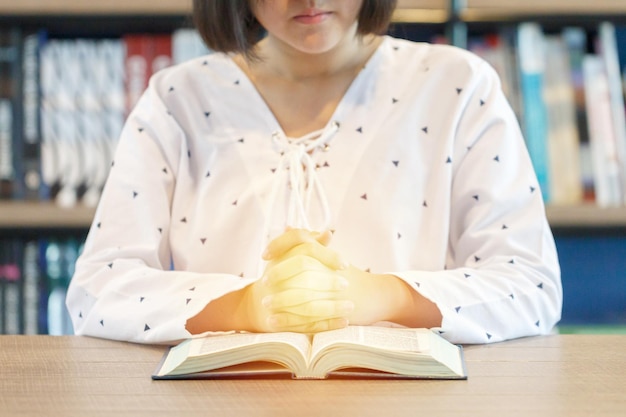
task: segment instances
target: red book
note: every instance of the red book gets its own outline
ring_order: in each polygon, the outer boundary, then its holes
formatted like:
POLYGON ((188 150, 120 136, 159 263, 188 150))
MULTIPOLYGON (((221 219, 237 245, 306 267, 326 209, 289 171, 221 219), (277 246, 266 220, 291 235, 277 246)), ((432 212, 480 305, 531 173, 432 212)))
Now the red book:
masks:
POLYGON ((162 35, 155 35, 152 37, 153 43, 153 54, 151 64, 151 74, 153 74, 172 65, 172 36, 168 34, 164 34, 162 35))
POLYGON ((151 35, 143 34, 128 34, 123 37, 126 50, 125 68, 126 76, 125 82, 126 98, 126 114, 130 113, 147 87, 149 79, 152 73, 151 69, 153 53, 153 43, 151 35))

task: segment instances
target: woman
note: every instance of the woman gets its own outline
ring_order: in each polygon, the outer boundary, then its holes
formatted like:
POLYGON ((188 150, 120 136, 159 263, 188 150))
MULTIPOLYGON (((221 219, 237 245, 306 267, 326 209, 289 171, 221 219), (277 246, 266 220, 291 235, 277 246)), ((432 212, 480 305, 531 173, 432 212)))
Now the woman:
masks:
POLYGON ((195 0, 194 15, 199 32, 216 53, 158 73, 127 122, 95 219, 68 293, 68 307, 77 333, 145 343, 170 343, 201 332, 235 330, 316 332, 357 324, 388 324, 434 328, 454 343, 484 343, 549 332, 560 317, 562 296, 557 255, 537 183, 516 121, 493 70, 476 56, 453 47, 420 44, 379 35, 385 31, 396 1, 356 0, 307 1, 303 0, 195 0))

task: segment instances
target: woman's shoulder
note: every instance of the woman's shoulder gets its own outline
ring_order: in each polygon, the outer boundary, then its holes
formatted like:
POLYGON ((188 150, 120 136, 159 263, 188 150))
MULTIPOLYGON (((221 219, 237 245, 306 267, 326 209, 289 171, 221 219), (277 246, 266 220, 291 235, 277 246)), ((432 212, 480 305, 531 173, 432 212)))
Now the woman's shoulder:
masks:
POLYGON ((205 55, 190 59, 163 69, 154 74, 151 78, 151 84, 156 87, 161 91, 164 85, 169 91, 173 85, 177 85, 183 88, 197 86, 200 81, 202 85, 219 85, 223 83, 228 83, 233 77, 235 72, 234 63, 229 55, 221 53, 210 53, 205 55))
POLYGON ((394 57, 398 64, 404 66, 413 64, 421 67, 427 65, 433 68, 440 66, 457 66, 458 70, 466 69, 472 71, 484 67, 485 61, 477 55, 465 49, 452 45, 440 43, 421 42, 388 36, 386 42, 388 50, 393 52, 392 57, 394 57))

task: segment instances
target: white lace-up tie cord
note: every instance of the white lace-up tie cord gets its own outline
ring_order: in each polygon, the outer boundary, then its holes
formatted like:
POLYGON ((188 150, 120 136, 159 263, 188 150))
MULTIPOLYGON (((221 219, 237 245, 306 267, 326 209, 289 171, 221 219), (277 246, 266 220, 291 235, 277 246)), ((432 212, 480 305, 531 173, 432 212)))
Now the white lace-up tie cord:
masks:
MULTIPOLYGON (((330 221, 330 211, 326 194, 317 176, 317 168, 312 156, 317 149, 325 149, 329 142, 339 129, 339 122, 333 121, 325 128, 311 133, 295 140, 287 138, 280 132, 275 132, 272 136, 273 148, 282 155, 277 168, 270 198, 270 210, 268 214, 268 222, 271 222, 279 195, 279 190, 288 187, 288 202, 286 216, 286 225, 295 228, 302 228, 312 230, 308 217, 309 208, 314 194, 316 194, 323 216, 323 228, 328 228, 330 221)), ((265 230, 269 232, 269 225, 265 230)))

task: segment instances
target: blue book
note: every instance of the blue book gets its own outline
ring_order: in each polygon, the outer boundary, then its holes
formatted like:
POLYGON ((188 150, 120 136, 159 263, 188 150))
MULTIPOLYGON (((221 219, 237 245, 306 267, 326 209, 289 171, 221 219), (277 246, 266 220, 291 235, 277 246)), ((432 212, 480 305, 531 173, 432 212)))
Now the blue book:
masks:
POLYGON ((40 61, 39 56, 41 47, 45 43, 47 35, 43 30, 25 33, 21 47, 21 86, 22 90, 21 97, 21 122, 22 132, 21 137, 22 141, 20 158, 21 164, 18 180, 23 193, 23 198, 29 200, 39 200, 42 185, 41 172, 41 137, 40 108, 41 104, 40 95, 40 61))
POLYGON ((18 177, 16 163, 19 163, 19 147, 21 143, 20 119, 19 114, 20 92, 18 75, 20 50, 19 46, 21 33, 17 28, 8 29, 0 28, 0 199, 12 199, 20 196, 21 191, 18 187, 18 177))
POLYGON ((548 143, 548 118, 547 109, 543 94, 544 90, 544 68, 545 64, 544 45, 544 35, 540 26, 535 23, 523 23, 518 26, 517 39, 520 89, 522 117, 521 123, 526 143, 544 200, 547 204, 550 200, 550 169, 548 143))

